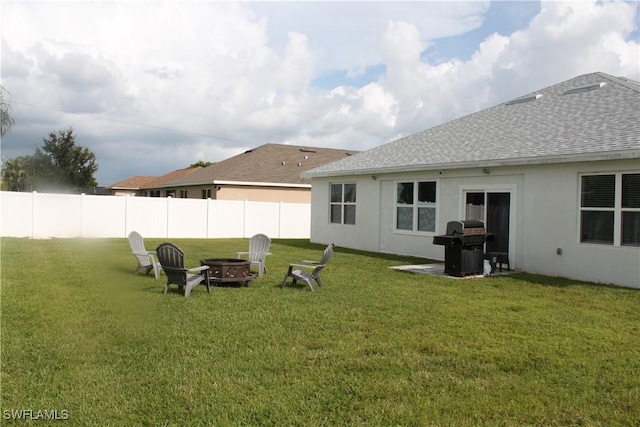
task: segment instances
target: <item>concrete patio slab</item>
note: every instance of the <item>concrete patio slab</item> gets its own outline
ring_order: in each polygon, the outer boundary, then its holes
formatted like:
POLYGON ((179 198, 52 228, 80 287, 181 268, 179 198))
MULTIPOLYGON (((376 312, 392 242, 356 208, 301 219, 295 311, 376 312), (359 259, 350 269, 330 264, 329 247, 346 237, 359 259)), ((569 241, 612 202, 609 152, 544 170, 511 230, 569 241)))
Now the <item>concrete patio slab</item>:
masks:
MULTIPOLYGON (((435 264, 427 264, 409 265, 393 266, 389 268, 396 269, 396 270, 428 275, 445 277, 455 279, 471 279, 484 278, 485 274, 471 275, 460 277, 450 276, 444 272, 444 263, 437 263, 435 264)), ((515 273, 515 270, 504 270, 501 272, 497 271, 490 276, 495 276, 506 275, 515 273)))

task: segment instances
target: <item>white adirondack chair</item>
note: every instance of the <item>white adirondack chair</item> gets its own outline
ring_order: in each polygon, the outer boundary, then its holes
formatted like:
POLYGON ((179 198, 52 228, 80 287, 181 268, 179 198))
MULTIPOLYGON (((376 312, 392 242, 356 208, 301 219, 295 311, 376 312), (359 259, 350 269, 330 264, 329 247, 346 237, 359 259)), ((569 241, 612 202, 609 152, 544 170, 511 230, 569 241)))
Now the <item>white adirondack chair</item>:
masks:
POLYGON ((132 231, 128 236, 129 243, 133 254, 137 260, 138 264, 135 273, 136 274, 143 271, 147 274, 152 270, 154 271, 155 278, 159 279, 161 266, 155 259, 156 251, 147 251, 145 247, 143 238, 137 231, 132 231))
POLYGON ((298 264, 290 264, 287 273, 285 274, 282 286, 284 288, 288 278, 291 277, 294 285, 296 284, 298 280, 304 281, 310 287, 311 291, 314 291, 314 281, 320 288, 322 285, 320 278, 320 274, 327 264, 332 256, 334 249, 334 244, 332 243, 327 246, 323 252, 320 262, 303 260, 298 264))
POLYGON ((236 258, 241 259, 239 258, 247 257, 251 264, 252 267, 257 265, 259 277, 263 275, 266 271, 265 261, 267 256, 270 255, 269 249, 272 240, 264 234, 256 234, 249 239, 249 251, 240 252, 236 252, 236 258))

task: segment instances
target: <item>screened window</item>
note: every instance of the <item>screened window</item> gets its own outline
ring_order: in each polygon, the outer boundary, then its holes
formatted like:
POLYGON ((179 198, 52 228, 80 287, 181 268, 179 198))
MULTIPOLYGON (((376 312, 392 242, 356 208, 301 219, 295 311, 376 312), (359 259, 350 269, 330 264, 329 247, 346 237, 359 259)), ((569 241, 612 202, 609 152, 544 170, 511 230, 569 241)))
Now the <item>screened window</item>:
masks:
POLYGON ((186 190, 180 190, 180 198, 188 198, 188 191, 186 190))
POLYGON ((436 220, 436 181, 408 181, 406 182, 398 182, 396 186, 396 229, 407 231, 435 232, 436 220))
POLYGON ((330 184, 330 222, 336 224, 345 224, 354 225, 356 222, 356 183, 342 183, 338 184, 330 184))
POLYGON ((606 174, 602 175, 584 175, 581 179, 580 242, 613 245, 640 246, 640 174, 606 174))
POLYGON ((202 199, 207 199, 211 198, 212 192, 210 188, 205 188, 203 189, 202 190, 202 199))

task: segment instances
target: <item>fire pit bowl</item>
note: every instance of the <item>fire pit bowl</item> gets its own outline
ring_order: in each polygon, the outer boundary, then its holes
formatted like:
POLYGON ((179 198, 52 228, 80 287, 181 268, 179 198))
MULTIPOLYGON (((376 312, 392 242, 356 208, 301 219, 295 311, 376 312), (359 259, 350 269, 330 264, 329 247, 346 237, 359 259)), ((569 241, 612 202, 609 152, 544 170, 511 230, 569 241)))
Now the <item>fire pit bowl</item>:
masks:
POLYGON ((256 277, 250 273, 250 262, 242 259, 228 258, 210 258, 200 260, 201 265, 205 265, 209 266, 208 275, 209 280, 214 283, 235 282, 242 282, 247 283, 256 277))

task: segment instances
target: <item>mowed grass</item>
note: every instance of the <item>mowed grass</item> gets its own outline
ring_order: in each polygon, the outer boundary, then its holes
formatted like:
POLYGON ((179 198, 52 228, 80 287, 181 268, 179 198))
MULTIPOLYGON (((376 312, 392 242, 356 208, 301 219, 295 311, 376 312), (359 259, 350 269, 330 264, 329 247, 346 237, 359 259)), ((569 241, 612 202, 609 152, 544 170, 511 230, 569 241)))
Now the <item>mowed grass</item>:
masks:
MULTIPOLYGON (((2 425, 32 425, 8 416, 11 410, 68 411, 65 425, 88 426, 170 425, 175 426, 530 426, 640 426, 640 291, 524 274, 468 280, 438 278, 393 270, 388 266, 421 263, 427 260, 338 249, 323 274, 324 286, 315 293, 302 286, 279 287, 289 262, 319 258, 324 247, 301 240, 273 240, 266 275, 254 281, 250 288, 231 287, 197 288, 185 299, 176 289, 163 296, 164 279, 134 275, 135 263, 126 239, 73 239, 35 240, 3 238, 1 243, 2 425)), ((248 239, 171 239, 185 251, 188 266, 199 265, 200 258, 229 257, 248 247, 248 239)), ((154 248, 165 239, 146 239, 147 248, 154 248)))

